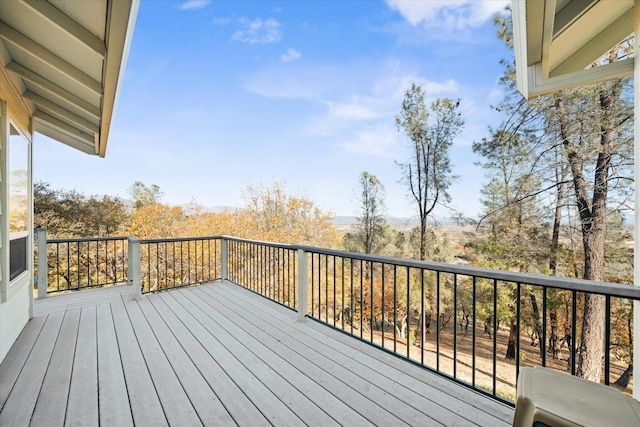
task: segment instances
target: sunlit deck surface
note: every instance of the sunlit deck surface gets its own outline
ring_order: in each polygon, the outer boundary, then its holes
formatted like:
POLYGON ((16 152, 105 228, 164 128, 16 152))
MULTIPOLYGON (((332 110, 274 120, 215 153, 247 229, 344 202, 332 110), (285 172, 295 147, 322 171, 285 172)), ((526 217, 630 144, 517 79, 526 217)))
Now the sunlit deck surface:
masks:
POLYGON ((422 426, 445 425, 507 426, 511 424, 513 409, 314 321, 296 322, 296 313, 231 283, 215 283, 149 295, 136 302, 129 286, 89 290, 35 301, 35 318, 30 321, 0 367, 0 426, 56 426, 60 425, 145 426, 237 425, 248 426, 345 425, 422 426))

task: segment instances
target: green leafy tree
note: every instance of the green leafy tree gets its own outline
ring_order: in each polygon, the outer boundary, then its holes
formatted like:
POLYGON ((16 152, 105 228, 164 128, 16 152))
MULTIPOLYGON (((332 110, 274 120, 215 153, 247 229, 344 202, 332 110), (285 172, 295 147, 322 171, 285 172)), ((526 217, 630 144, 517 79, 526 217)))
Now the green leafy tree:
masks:
MULTIPOLYGON (((555 216, 550 248, 549 266, 553 272, 558 271, 558 256, 561 252, 558 236, 558 212, 566 208, 566 213, 578 218, 582 251, 582 268, 574 267, 574 271, 581 270, 581 276, 585 279, 601 281, 605 279, 607 218, 614 210, 625 209, 631 192, 632 150, 632 94, 628 79, 615 79, 568 90, 527 102, 525 107, 533 109, 533 115, 514 114, 510 108, 504 111, 513 124, 511 135, 526 137, 522 128, 536 129, 536 144, 529 145, 532 156, 528 163, 532 174, 536 175, 540 184, 523 193, 518 199, 555 195, 555 216)), ((604 330, 605 300, 603 296, 587 294, 584 299, 580 336, 571 338, 579 343, 577 375, 599 382, 602 369, 604 330)), ((630 53, 631 40, 626 40, 604 53, 594 66, 615 62, 630 53)), ((510 48, 513 44, 510 15, 505 20, 498 19, 499 35, 510 48)), ((507 93, 511 91, 515 80, 512 63, 507 63, 507 70, 503 79, 507 93)))
POLYGON ((359 213, 357 217, 358 223, 354 237, 359 241, 361 250, 366 254, 375 253, 379 246, 382 242, 386 221, 384 217, 385 211, 384 195, 385 191, 383 185, 376 176, 365 171, 360 176, 359 183, 358 206, 359 213))
POLYGON ((53 189, 49 183, 38 182, 34 183, 34 226, 47 228, 49 235, 57 237, 93 237, 117 234, 124 228, 130 218, 124 201, 117 197, 109 196, 87 196, 74 190, 53 189))
POLYGON ((411 157, 408 162, 400 164, 404 174, 403 178, 409 188, 409 195, 418 208, 418 215, 420 222, 420 259, 424 260, 426 256, 427 222, 428 217, 438 205, 446 206, 451 200, 448 189, 455 177, 452 173, 452 169, 449 154, 449 149, 456 137, 462 129, 464 122, 459 111, 460 100, 455 101, 447 98, 435 100, 427 109, 422 88, 413 83, 411 88, 406 92, 401 111, 396 118, 396 123, 399 131, 404 132, 410 140, 411 152, 411 157))
POLYGON ((136 181, 129 187, 128 191, 134 202, 134 208, 139 209, 151 205, 159 203, 164 195, 159 186, 153 184, 148 187, 140 181, 136 181))

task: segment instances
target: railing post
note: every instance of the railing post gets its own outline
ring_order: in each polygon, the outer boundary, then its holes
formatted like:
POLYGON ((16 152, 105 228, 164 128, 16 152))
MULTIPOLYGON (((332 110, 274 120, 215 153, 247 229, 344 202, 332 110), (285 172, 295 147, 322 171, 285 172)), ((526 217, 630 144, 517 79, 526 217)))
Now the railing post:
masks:
POLYGON ((298 249, 298 321, 305 321, 308 313, 308 261, 306 252, 302 249, 298 249))
POLYGON ((228 240, 222 236, 221 241, 221 280, 228 280, 228 240))
POLYGON ((140 263, 140 243, 138 239, 134 237, 128 237, 128 284, 134 287, 134 298, 137 300, 141 299, 141 286, 140 263))
POLYGON ((46 298, 47 296, 48 285, 47 280, 48 274, 47 251, 47 233, 46 228, 35 229, 35 233, 37 241, 38 259, 38 273, 37 277, 38 293, 38 299, 46 298))

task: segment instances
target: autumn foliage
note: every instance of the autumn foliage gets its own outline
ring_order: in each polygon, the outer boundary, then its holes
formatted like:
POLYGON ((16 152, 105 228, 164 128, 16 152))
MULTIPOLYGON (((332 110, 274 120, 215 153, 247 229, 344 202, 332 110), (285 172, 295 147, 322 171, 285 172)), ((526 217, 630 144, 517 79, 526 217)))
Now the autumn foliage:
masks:
POLYGON ((339 244, 339 236, 331 222, 332 214, 322 209, 306 196, 291 193, 282 182, 268 185, 249 185, 243 192, 244 206, 238 209, 231 209, 218 213, 214 213, 195 203, 185 206, 172 206, 160 202, 162 193, 157 186, 148 187, 138 182, 132 188, 131 194, 133 198, 131 209, 121 198, 106 196, 85 196, 75 191, 55 190, 45 183, 37 183, 35 189, 35 221, 37 225, 47 228, 51 237, 65 237, 119 235, 128 235, 143 239, 151 239, 226 235, 256 240, 302 244, 333 248, 339 244))

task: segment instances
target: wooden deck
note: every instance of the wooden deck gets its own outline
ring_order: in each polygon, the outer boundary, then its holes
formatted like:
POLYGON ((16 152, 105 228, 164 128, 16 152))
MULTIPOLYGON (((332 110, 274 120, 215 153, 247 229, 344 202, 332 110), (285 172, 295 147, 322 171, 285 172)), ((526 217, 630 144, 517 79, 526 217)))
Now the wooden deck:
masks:
POLYGON ((128 286, 84 291, 35 301, 35 318, 30 321, 0 367, 0 426, 87 426, 232 425, 251 426, 344 425, 423 426, 452 425, 511 426, 513 409, 313 321, 297 322, 295 313, 233 284, 219 282, 151 295, 135 302, 128 286))

